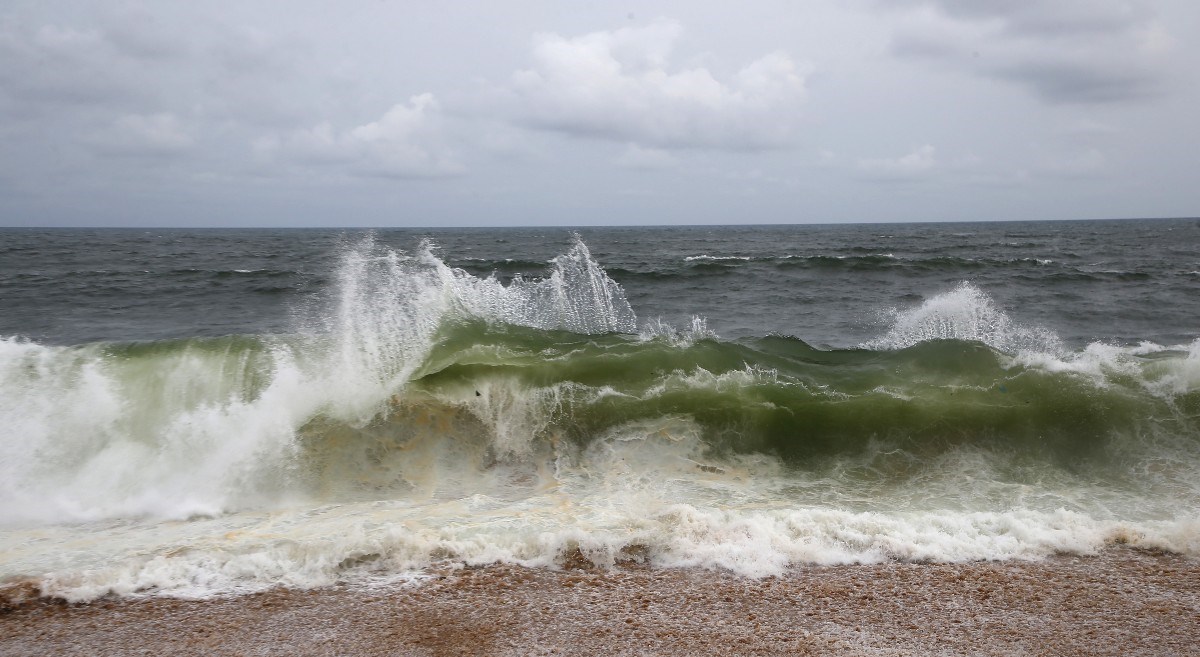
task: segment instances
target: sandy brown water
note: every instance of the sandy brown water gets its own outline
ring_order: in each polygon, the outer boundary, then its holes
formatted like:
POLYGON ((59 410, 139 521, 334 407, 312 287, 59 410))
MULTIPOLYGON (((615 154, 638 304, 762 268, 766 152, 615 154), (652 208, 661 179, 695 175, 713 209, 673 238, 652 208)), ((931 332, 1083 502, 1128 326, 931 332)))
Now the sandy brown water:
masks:
POLYGON ((756 580, 714 571, 660 569, 631 565, 603 571, 576 559, 562 569, 532 569, 502 565, 437 570, 424 582, 367 589, 345 586, 311 590, 277 589, 253 595, 197 601, 164 598, 106 599, 78 606, 39 598, 0 606, 0 655, 698 655, 1200 655, 1200 560, 1114 547, 1095 557, 1059 556, 1032 562, 978 562, 962 564, 886 564, 796 568, 785 576, 756 580))

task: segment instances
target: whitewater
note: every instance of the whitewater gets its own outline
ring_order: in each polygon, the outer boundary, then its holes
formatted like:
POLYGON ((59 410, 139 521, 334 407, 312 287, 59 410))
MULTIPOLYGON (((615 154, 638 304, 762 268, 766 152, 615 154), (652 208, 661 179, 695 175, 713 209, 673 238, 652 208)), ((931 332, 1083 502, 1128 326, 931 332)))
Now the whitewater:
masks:
MULTIPOLYGON (((0 344, 0 582, 34 582, 44 594, 79 601, 110 594, 206 597, 284 586, 370 585, 423 578, 428 568, 495 563, 554 566, 575 553, 602 567, 635 560, 659 567, 711 567, 757 578, 812 564, 1038 558, 1057 553, 1091 554, 1117 543, 1195 555, 1200 548, 1200 340, 1070 340, 1002 305, 971 275, 982 258, 916 263, 912 271, 935 269, 954 280, 936 292, 886 310, 875 334, 848 345, 815 344, 781 331, 723 335, 701 316, 663 318, 650 302, 643 308, 576 236, 550 259, 485 259, 473 269, 433 241, 402 250, 369 236, 342 240, 321 291, 291 305, 281 331, 61 344, 9 334, 0 344)), ((710 281, 755 266, 842 276, 850 266, 890 272, 907 256, 863 247, 834 256, 683 253, 664 266, 622 267, 626 280, 710 281)), ((1001 259, 1019 276, 1054 266, 1052 258, 1028 257, 1001 259)))

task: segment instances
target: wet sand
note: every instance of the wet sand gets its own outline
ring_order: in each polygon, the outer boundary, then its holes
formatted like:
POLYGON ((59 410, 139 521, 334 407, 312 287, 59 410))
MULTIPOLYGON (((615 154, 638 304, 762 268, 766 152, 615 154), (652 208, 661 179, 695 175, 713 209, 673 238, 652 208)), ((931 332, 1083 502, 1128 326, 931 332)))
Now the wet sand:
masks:
POLYGON ((798 568, 784 577, 752 580, 713 571, 656 569, 632 564, 604 571, 575 558, 562 570, 501 566, 438 570, 424 583, 370 589, 345 587, 305 590, 280 589, 238 597, 198 601, 163 598, 109 599, 75 605, 41 599, 0 605, 0 655, 701 655, 1200 655, 1200 560, 1113 547, 1096 557, 1061 556, 1034 562, 870 565, 798 568))

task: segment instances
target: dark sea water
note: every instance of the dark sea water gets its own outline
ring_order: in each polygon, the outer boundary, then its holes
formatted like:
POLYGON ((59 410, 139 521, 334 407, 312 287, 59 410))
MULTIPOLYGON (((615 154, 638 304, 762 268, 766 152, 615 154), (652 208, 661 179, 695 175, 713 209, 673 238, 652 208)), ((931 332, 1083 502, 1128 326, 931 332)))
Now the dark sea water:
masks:
MULTIPOLYGON (((1054 222, 545 229, 401 229, 372 231, 379 245, 412 252, 427 238, 445 263, 482 277, 542 276, 549 260, 570 248, 573 234, 579 234, 610 277, 621 285, 639 318, 660 318, 683 325, 694 315, 705 317, 720 336, 732 338, 778 334, 796 336, 814 345, 849 346, 871 339, 890 324, 889 310, 910 307, 969 280, 1015 318, 1054 329, 1068 343, 1190 340, 1200 329, 1196 311, 1200 292, 1200 225, 1194 220, 1054 222)), ((344 248, 365 232, 334 230, 259 230, 12 229, 0 231, 0 335, 22 335, 43 343, 74 344, 98 340, 129 341, 294 331, 296 306, 329 290, 344 248)))
POLYGON ((81 600, 108 593, 189 595, 412 577, 434 562, 550 564, 576 548, 601 565, 633 553, 658 565, 721 568, 757 577, 806 563, 1029 558, 1059 552, 1092 552, 1117 541, 1200 555, 1200 223, 1194 220, 645 228, 321 230, 0 230, 0 527, 0 578, 34 578, 46 591, 81 600))

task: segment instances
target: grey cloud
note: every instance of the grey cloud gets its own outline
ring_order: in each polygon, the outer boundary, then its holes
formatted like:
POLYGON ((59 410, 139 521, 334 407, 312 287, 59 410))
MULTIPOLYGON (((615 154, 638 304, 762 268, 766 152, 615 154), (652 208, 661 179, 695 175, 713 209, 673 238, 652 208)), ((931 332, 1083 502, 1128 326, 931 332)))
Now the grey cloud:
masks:
POLYGON ((233 34, 225 33, 213 43, 206 45, 195 85, 192 90, 197 95, 194 107, 212 117, 258 126, 298 125, 309 118, 314 107, 296 102, 296 97, 310 97, 311 89, 305 88, 317 82, 307 77, 317 66, 301 44, 276 39, 266 34, 239 30, 233 34))
POLYGON ((935 61, 978 75, 1017 84, 1048 103, 1104 103, 1144 99, 1162 91, 1161 66, 1163 54, 1170 49, 1173 40, 1144 3, 1115 0, 1065 0, 1043 1, 1023 0, 1011 3, 933 1, 904 3, 915 9, 895 34, 890 50, 897 56, 935 61))
POLYGON ((207 54, 219 65, 222 74, 242 76, 263 73, 279 75, 289 73, 295 69, 297 64, 308 58, 307 47, 303 41, 295 38, 282 37, 264 30, 243 26, 225 26, 206 47, 207 54))
POLYGON ((312 121, 311 116, 328 108, 305 99, 312 79, 322 77, 301 40, 217 20, 194 20, 170 11, 146 14, 135 11, 115 14, 104 13, 87 21, 81 17, 8 18, 0 21, 0 115, 10 119, 0 126, 0 147, 10 151, 36 151, 24 164, 29 170, 46 172, 67 170, 118 157, 140 172, 153 161, 171 159, 188 167, 244 167, 249 142, 265 130, 285 131, 312 121))
POLYGON ((516 121, 526 126, 578 136, 613 140, 657 148, 708 148, 728 150, 762 150, 786 144, 795 134, 804 96, 808 68, 780 52, 768 54, 748 64, 728 79, 720 80, 704 67, 673 69, 669 57, 684 28, 676 22, 660 21, 646 26, 590 33, 576 38, 544 33, 536 38, 533 50, 533 66, 515 73, 507 90, 516 107, 516 121))
POLYGON ((115 16, 104 23, 104 35, 116 51, 129 58, 151 61, 166 61, 182 59, 189 55, 192 46, 189 37, 166 25, 157 17, 149 13, 133 11, 115 16))
POLYGON ((1058 137, 1069 142, 1083 142, 1090 143, 1098 140, 1112 138, 1121 132, 1111 124, 1089 119, 1081 119, 1063 127, 1058 130, 1058 137))
POLYGON ((295 131, 282 137, 270 136, 257 140, 255 150, 268 161, 288 163, 305 168, 338 172, 358 176, 404 179, 455 176, 466 170, 442 139, 441 130, 440 108, 432 94, 426 93, 411 98, 408 104, 396 104, 377 120, 346 130, 337 130, 327 121, 309 128, 295 131))
POLYGON ((0 96, 13 114, 29 114, 63 105, 125 104, 145 98, 144 90, 123 70, 113 65, 113 59, 120 57, 103 32, 91 29, 83 30, 53 25, 30 26, 7 23, 0 26, 0 96))
POLYGON ((912 181, 924 178, 933 172, 938 164, 936 157, 936 150, 932 145, 926 144, 903 156, 891 158, 874 158, 862 159, 858 161, 858 167, 861 177, 871 180, 890 182, 912 181))
POLYGON ((1108 159, 1103 152, 1094 148, 1080 152, 1065 154, 1060 154, 1045 158, 1037 168, 1040 174, 1064 178, 1093 178, 1102 176, 1108 164, 1108 159))
POLYGON ((90 141, 99 153, 106 155, 148 157, 164 157, 181 155, 191 150, 195 144, 193 128, 173 114, 160 113, 151 115, 131 114, 121 116, 102 131, 94 135, 90 141))
POLYGON ((937 59, 957 59, 971 57, 974 53, 966 46, 949 35, 924 33, 914 30, 900 33, 893 38, 890 48, 892 54, 903 57, 921 57, 937 59))
POLYGON ((1084 62, 1024 60, 987 69, 991 75, 1027 86, 1042 99, 1057 103, 1101 103, 1141 99, 1155 94, 1159 88, 1159 80, 1150 70, 1116 70, 1112 67, 1101 67, 1084 62))
POLYGON ((947 16, 957 19, 974 21, 998 20, 1003 22, 1002 31, 1015 35, 1060 36, 1069 35, 1119 33, 1153 19, 1153 14, 1144 2, 1125 0, 1007 0, 1003 2, 992 0, 921 0, 897 3, 892 3, 933 7, 947 16))
POLYGON ((214 119, 256 122, 301 121, 303 115, 288 98, 305 81, 304 70, 312 70, 309 54, 300 40, 277 37, 261 30, 210 22, 189 32, 178 24, 164 25, 155 18, 135 14, 112 18, 82 28, 66 24, 9 21, 0 22, 0 110, 14 117, 34 117, 67 110, 76 121, 88 115, 117 115, 127 113, 205 114, 214 119))
POLYGON ((645 170, 667 169, 677 166, 678 160, 666 150, 640 147, 636 144, 629 144, 621 155, 613 161, 622 168, 645 170))

